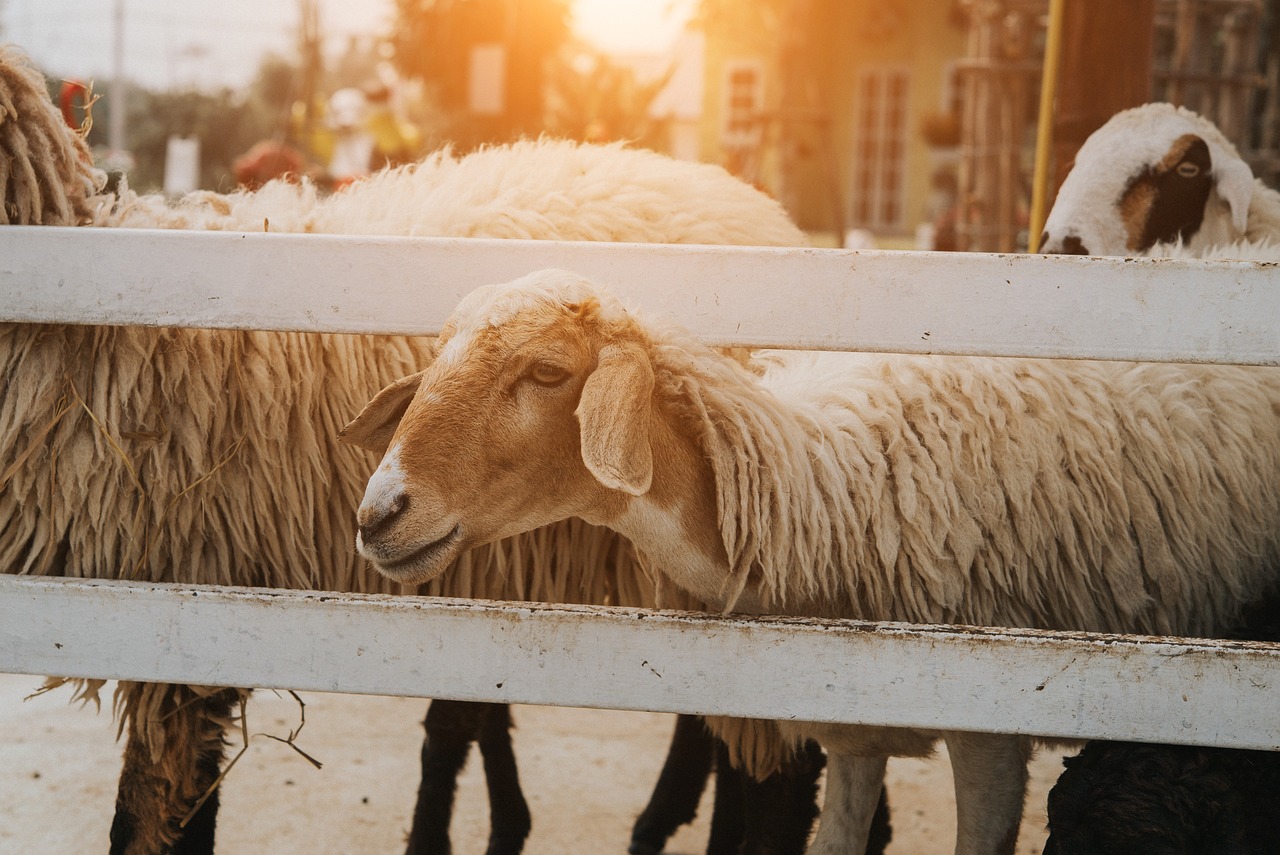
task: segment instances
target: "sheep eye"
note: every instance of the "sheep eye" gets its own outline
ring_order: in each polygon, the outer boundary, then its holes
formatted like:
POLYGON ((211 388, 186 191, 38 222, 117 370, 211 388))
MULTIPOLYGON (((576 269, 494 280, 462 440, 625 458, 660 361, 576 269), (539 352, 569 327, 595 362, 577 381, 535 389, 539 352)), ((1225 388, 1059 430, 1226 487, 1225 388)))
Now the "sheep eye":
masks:
POLYGON ((525 375, 536 384, 548 387, 552 387, 562 384, 568 377, 570 372, 553 364, 542 362, 536 362, 529 369, 525 375))
POLYGON ((1194 178, 1200 174, 1201 168, 1196 164, 1188 162, 1182 162, 1175 168, 1178 175, 1184 178, 1194 178))

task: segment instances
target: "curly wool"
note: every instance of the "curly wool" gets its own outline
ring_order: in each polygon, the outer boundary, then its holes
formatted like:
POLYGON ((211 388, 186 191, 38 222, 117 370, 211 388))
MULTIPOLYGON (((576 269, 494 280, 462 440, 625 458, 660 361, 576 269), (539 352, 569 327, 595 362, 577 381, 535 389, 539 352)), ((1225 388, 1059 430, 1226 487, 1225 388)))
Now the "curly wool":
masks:
POLYGON ((715 474, 721 535, 731 569, 723 592, 730 607, 744 591, 769 610, 822 616, 1164 634, 1212 634, 1280 574, 1280 450, 1280 369, 979 358, 779 353, 766 355, 760 379, 686 339, 665 337, 653 350, 659 394, 700 444, 715 474))
POLYGON ((195 193, 173 205, 156 196, 140 196, 126 189, 100 209, 95 225, 283 232, 697 244, 801 246, 808 242, 777 201, 712 165, 680 161, 646 150, 626 148, 623 144, 591 145, 543 138, 487 147, 459 158, 446 148, 417 163, 383 171, 332 196, 322 196, 313 184, 272 181, 259 190, 227 194, 195 193))
POLYGON ((95 196, 105 183, 106 175, 93 167, 92 158, 82 136, 69 132, 61 116, 50 105, 44 77, 17 46, 0 44, 0 225, 18 224, 79 225, 95 217, 95 196))

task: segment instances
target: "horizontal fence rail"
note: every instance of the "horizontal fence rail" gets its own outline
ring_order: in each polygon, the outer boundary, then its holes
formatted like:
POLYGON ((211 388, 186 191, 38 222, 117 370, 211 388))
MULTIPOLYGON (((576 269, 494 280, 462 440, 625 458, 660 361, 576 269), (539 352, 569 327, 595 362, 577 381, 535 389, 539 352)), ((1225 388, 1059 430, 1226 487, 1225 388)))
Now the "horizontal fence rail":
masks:
POLYGON ((891 725, 1082 738, 1101 737, 1269 749, 1280 747, 1280 644, 1151 639, 1138 637, 762 617, 720 617, 684 612, 194 586, 0 577, 0 671, 493 701, 891 725))
MULTIPOLYGON (((1280 749, 1280 646, 798 619, 718 617, 681 613, 0 576, 0 671, 27 673, 688 712, 1280 749)), ((7 227, 0 230, 0 322, 135 324, 319 332, 432 334, 471 288, 551 266, 577 270, 654 315, 671 317, 711 343, 802 348, 1280 365, 1280 268, 1260 263, 438 239, 7 227)))
POLYGON ((1280 267, 1265 263, 811 249, 665 246, 593 243, 30 227, 0 228, 0 321, 165 325, 332 332, 430 334, 437 332, 463 295, 479 285, 505 281, 548 266, 580 272, 657 316, 671 317, 711 343, 772 347, 1137 360, 1280 364, 1280 267))

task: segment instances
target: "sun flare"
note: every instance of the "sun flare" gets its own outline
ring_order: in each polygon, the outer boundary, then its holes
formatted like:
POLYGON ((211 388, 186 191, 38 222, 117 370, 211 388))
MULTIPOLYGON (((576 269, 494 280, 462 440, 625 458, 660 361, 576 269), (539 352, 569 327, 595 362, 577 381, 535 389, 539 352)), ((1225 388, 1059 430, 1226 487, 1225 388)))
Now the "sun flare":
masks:
POLYGON ((573 0, 572 21, 576 33, 602 50, 618 53, 653 52, 668 49, 693 12, 697 0, 573 0))

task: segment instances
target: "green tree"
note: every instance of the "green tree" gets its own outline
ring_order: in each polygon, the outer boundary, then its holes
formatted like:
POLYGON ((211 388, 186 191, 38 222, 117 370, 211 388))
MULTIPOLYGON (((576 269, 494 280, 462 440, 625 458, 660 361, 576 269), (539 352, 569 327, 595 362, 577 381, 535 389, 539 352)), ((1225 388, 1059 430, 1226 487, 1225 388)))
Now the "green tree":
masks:
POLYGON ((395 0, 395 59, 404 74, 422 79, 434 89, 436 101, 451 119, 450 136, 463 148, 486 142, 498 142, 541 132, 544 126, 545 110, 544 96, 548 66, 569 37, 569 0, 395 0), (501 45, 505 58, 503 109, 495 115, 475 115, 469 109, 469 77, 473 53, 478 46, 501 45))
MULTIPOLYGON (((130 187, 141 192, 153 191, 162 188, 168 139, 172 136, 197 137, 200 141, 200 188, 226 191, 236 187, 230 164, 256 141, 272 136, 277 120, 276 113, 259 99, 226 89, 214 92, 190 90, 176 91, 156 91, 134 85, 130 87, 127 118, 127 142, 135 163, 127 175, 130 187)), ((110 103, 104 98, 93 106, 93 124, 87 141, 96 149, 105 149, 110 103)))
MULTIPOLYGON (((256 142, 272 135, 275 116, 263 109, 261 103, 225 89, 214 93, 194 92, 139 92, 130 111, 132 149, 139 162, 163 164, 168 138, 172 135, 195 137, 201 141, 200 187, 225 191, 234 188, 236 184, 230 169, 232 161, 256 142)), ((158 177, 147 176, 157 185, 163 182, 163 172, 158 177)))
POLYGON ((292 106, 293 102, 299 98, 301 93, 301 72, 296 63, 276 53, 267 53, 260 62, 257 74, 251 86, 252 93, 269 108, 285 114, 292 106))

